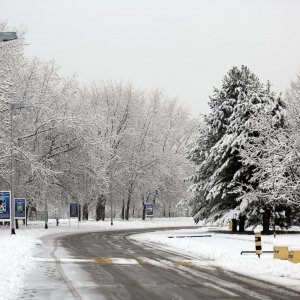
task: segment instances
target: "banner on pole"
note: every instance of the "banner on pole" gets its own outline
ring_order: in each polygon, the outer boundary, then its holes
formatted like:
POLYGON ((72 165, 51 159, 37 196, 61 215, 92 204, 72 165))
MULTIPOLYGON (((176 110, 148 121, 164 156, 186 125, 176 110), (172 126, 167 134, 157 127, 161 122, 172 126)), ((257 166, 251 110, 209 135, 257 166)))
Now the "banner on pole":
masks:
POLYGON ((77 218, 78 220, 79 214, 78 203, 71 203, 70 206, 70 210, 69 214, 70 218, 77 218))
POLYGON ((149 217, 153 217, 154 215, 154 205, 150 203, 147 203, 146 206, 146 216, 149 217))
POLYGON ((11 217, 10 213, 11 209, 10 210, 11 200, 11 192, 9 191, 0 191, 0 219, 3 220, 7 220, 9 221, 11 217))
POLYGON ((26 199, 24 198, 15 198, 15 219, 26 219, 26 199))

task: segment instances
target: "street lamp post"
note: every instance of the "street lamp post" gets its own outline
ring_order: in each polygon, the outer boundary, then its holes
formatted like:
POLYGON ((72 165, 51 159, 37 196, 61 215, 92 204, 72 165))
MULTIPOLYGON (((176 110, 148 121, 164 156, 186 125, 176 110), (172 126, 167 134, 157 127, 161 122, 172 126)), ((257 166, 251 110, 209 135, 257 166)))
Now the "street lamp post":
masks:
MULTIPOLYGON (((11 220, 10 224, 11 234, 15 234, 15 223, 14 225, 15 219, 15 206, 14 202, 13 183, 13 109, 20 109, 26 106, 22 105, 24 104, 17 103, 13 103, 15 104, 11 104, 11 176, 10 180, 11 188, 11 220)), ((15 32, 0 32, 0 42, 6 42, 17 39, 17 33, 15 32)))
POLYGON ((5 42, 17 39, 17 35, 16 32, 0 32, 0 42, 5 42))
POLYGON ((11 223, 10 221, 11 234, 15 234, 15 210, 14 191, 14 181, 13 183, 14 177, 14 154, 13 147, 14 149, 13 142, 13 111, 17 109, 21 109, 20 110, 26 106, 22 103, 12 103, 10 104, 11 110, 11 174, 10 178, 11 194, 11 223))

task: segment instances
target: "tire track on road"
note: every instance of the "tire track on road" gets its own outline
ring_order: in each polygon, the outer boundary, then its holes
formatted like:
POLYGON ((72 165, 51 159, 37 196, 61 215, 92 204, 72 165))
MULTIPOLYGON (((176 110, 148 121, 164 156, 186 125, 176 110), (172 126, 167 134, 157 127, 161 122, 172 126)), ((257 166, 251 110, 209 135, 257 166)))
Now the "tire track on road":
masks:
POLYGON ((63 270, 60 263, 55 254, 56 251, 58 247, 57 245, 58 243, 58 239, 55 239, 54 242, 54 247, 50 254, 55 260, 55 264, 58 271, 62 279, 65 283, 71 293, 76 300, 83 300, 83 299, 78 292, 66 275, 63 270))

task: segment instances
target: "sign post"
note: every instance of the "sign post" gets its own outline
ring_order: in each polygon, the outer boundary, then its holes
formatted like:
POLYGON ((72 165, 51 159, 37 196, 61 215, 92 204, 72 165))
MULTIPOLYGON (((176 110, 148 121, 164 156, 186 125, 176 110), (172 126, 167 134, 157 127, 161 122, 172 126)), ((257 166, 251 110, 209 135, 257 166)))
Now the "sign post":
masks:
POLYGON ((9 191, 0 191, 0 220, 4 221, 2 222, 8 221, 10 222, 10 226, 12 227, 11 220, 11 192, 9 191))
POLYGON ((78 223, 78 229, 79 227, 79 207, 78 203, 71 203, 69 209, 69 228, 70 226, 70 220, 72 219, 76 219, 77 217, 78 223))
POLYGON ((147 203, 146 206, 146 217, 150 217, 150 218, 154 216, 154 205, 151 203, 147 203))
POLYGON ((15 219, 26 220, 26 199, 24 198, 15 198, 15 219))

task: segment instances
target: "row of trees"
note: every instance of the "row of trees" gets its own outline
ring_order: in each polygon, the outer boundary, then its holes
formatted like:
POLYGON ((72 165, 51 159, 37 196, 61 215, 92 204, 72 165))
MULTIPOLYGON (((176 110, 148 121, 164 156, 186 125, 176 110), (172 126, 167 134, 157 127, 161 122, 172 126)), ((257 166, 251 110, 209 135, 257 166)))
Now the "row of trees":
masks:
MULTIPOLYGON (((74 77, 66 78, 61 77, 54 62, 44 62, 36 58, 32 60, 26 59, 23 53, 25 43, 20 32, 19 39, 8 43, 0 43, 0 105, 1 117, 0 140, 0 185, 3 190, 10 189, 10 133, 13 129, 14 176, 16 187, 15 196, 23 196, 31 200, 41 209, 47 208, 57 213, 70 202, 78 201, 82 206, 85 218, 90 207, 95 208, 96 219, 104 219, 109 200, 113 200, 114 206, 113 210, 118 214, 122 212, 126 219, 136 212, 141 216, 144 204, 151 201, 162 209, 170 204, 174 205, 185 197, 186 186, 182 179, 191 171, 191 164, 184 156, 196 127, 195 121, 190 118, 186 109, 175 100, 167 98, 159 91, 144 92, 135 88, 130 84, 110 82, 91 83, 82 87, 74 77), (10 127, 10 118, 9 103, 21 102, 27 107, 20 112, 14 111, 14 127, 10 127)), ((1 25, 0 30, 6 31, 5 25, 1 25)))
POLYGON ((242 232, 245 226, 263 224, 264 231, 268 231, 270 226, 288 227, 299 223, 300 183, 300 167, 299 163, 300 145, 299 129, 300 123, 300 77, 294 82, 285 97, 277 96, 271 91, 269 83, 263 85, 258 79, 245 65, 240 68, 233 67, 224 78, 221 89, 215 89, 210 101, 211 113, 204 119, 196 145, 190 152, 189 157, 198 167, 195 175, 190 178, 193 183, 194 196, 191 202, 194 218, 196 222, 203 219, 225 225, 229 220, 234 220, 234 228, 239 220, 240 228, 242 232))

